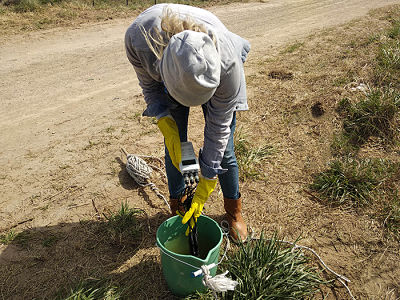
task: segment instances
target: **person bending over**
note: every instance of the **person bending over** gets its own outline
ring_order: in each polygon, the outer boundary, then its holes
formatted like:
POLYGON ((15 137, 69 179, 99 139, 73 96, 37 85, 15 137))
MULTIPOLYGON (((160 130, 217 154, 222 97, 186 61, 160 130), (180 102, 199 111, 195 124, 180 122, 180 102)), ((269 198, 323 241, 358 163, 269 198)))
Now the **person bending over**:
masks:
POLYGON ((127 29, 125 37, 125 45, 127 56, 137 75, 147 106, 142 116, 156 117, 158 126, 164 137, 165 145, 165 160, 172 215, 178 210, 178 199, 185 187, 184 179, 179 170, 179 164, 181 160, 181 142, 187 141, 187 131, 189 111, 190 107, 201 105, 205 119, 204 144, 199 153, 200 179, 190 208, 183 217, 182 223, 186 224, 192 216, 199 217, 205 203, 216 186, 218 178, 224 197, 224 205, 232 239, 247 239, 247 227, 242 217, 242 203, 239 185, 238 166, 234 151, 234 134, 236 123, 236 111, 248 110, 245 78, 243 66, 251 46, 248 41, 229 31, 218 18, 209 11, 195 7, 177 4, 157 4, 141 13, 127 29))

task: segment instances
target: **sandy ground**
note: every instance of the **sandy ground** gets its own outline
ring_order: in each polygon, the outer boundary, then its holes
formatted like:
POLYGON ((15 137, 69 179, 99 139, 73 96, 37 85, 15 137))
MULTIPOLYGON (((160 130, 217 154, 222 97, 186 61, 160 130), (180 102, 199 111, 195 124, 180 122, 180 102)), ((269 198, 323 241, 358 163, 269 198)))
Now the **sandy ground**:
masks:
MULTIPOLYGON (((125 30, 132 19, 118 20, 66 30, 57 29, 0 39, 0 231, 4 233, 11 229, 40 228, 65 223, 73 223, 85 218, 92 218, 94 214, 91 200, 97 200, 99 210, 114 206, 128 197, 154 215, 160 209, 165 211, 165 205, 151 193, 144 198, 121 171, 119 146, 125 146, 129 152, 162 156, 162 138, 151 121, 138 117, 145 107, 135 74, 124 53, 123 38, 125 30)), ((264 2, 237 3, 221 7, 210 8, 226 25, 229 29, 249 40, 253 45, 246 72, 252 74, 252 64, 284 44, 302 39, 311 33, 346 22, 366 14, 369 10, 392 4, 399 4, 399 0, 273 0, 264 2)), ((201 144, 201 128, 194 126, 191 134, 198 148, 201 144)), ((5 250, 7 246, 0 246, 0 253, 5 250)), ((166 187, 160 188, 166 195, 166 187)), ((13 259, 3 255, 2 259, 13 259)))

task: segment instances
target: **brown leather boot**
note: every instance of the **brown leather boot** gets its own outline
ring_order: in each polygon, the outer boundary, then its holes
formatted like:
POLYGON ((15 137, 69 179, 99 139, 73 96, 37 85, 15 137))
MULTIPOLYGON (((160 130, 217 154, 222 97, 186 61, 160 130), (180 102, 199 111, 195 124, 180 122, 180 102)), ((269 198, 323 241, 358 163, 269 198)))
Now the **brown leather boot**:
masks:
POLYGON ((244 242, 247 238, 247 226, 244 221, 241 213, 242 209, 241 200, 240 196, 238 200, 224 198, 224 207, 226 211, 227 220, 230 228, 230 235, 232 239, 238 241, 238 237, 240 234, 240 240, 244 242))
POLYGON ((170 206, 171 210, 171 216, 173 216, 177 215, 176 212, 178 210, 183 214, 185 213, 183 207, 178 205, 180 200, 182 204, 185 201, 186 197, 186 195, 180 199, 170 198, 169 201, 170 206))

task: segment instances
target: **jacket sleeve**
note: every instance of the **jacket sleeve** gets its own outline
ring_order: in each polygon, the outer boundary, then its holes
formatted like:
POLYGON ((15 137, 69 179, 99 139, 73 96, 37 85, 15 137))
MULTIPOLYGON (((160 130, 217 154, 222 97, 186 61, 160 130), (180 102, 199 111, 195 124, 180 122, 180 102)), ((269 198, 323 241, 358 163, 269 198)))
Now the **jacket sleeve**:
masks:
POLYGON ((203 148, 200 152, 199 158, 202 175, 208 178, 211 178, 218 174, 223 174, 226 170, 221 167, 221 163, 229 138, 231 132, 230 127, 236 106, 241 84, 240 85, 241 75, 240 68, 244 68, 242 64, 238 59, 233 61, 221 79, 221 82, 214 95, 207 104, 207 111, 204 135, 204 144, 203 148))
POLYGON ((135 49, 132 45, 129 34, 127 34, 125 38, 125 46, 128 59, 133 66, 135 71, 147 105, 146 109, 143 113, 144 116, 156 117, 159 118, 169 114, 168 105, 168 97, 165 91, 165 87, 159 78, 159 74, 155 70, 154 64, 156 60, 154 55, 149 51, 143 51, 135 49))

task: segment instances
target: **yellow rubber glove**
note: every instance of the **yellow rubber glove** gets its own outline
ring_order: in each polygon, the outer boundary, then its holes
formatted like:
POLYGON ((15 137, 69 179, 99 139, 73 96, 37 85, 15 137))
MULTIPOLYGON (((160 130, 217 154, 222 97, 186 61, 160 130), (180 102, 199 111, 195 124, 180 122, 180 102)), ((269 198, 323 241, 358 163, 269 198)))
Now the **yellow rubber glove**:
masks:
POLYGON ((178 128, 176 123, 174 119, 170 116, 165 116, 158 120, 157 124, 165 139, 165 144, 168 150, 171 159, 174 166, 179 170, 179 164, 181 161, 181 145, 178 128))
MULTIPOLYGON (((189 224, 186 230, 185 234, 187 237, 190 232, 193 227, 194 229, 195 223, 193 219, 192 217, 190 220, 190 227, 189 224)), ((177 211, 177 213, 179 216, 183 218, 184 216, 181 212, 177 211)))
MULTIPOLYGON (((215 189, 217 183, 217 179, 209 179, 201 176, 194 195, 190 209, 187 211, 182 220, 182 224, 186 224, 191 218, 193 215, 195 222, 200 215, 203 209, 205 203, 214 189, 215 189)), ((185 234, 188 235, 189 231, 188 229, 185 234)), ((191 225, 195 225, 194 224, 191 220, 191 225)))

